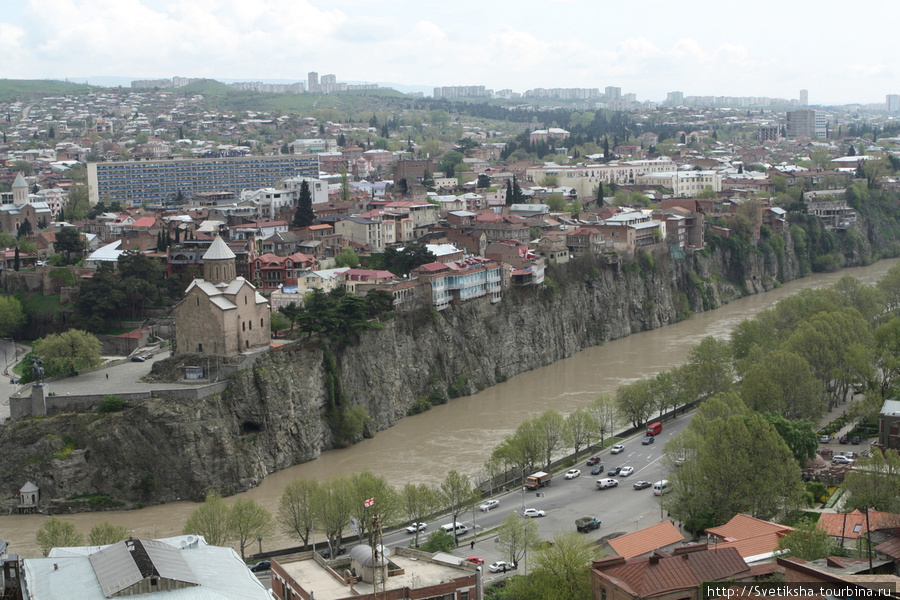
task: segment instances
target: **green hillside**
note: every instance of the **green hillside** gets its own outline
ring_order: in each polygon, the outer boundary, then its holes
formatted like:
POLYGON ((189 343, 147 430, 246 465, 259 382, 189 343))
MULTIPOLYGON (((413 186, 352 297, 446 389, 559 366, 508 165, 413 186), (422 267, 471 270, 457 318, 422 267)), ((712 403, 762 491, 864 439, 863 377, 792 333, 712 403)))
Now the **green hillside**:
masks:
POLYGON ((0 79, 0 101, 6 102, 20 100, 38 99, 48 96, 71 94, 86 94, 102 88, 56 80, 28 80, 0 79))

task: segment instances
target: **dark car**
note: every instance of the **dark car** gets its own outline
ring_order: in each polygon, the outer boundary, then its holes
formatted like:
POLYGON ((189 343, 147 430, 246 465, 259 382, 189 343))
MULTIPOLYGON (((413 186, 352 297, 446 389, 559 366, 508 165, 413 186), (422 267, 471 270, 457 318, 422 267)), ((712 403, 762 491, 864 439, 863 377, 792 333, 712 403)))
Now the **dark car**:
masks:
POLYGON ((621 466, 610 469, 607 474, 609 476, 614 476, 619 475, 621 468, 621 466))
POLYGON ((854 436, 851 440, 851 444, 858 445, 861 443, 861 438, 858 436, 854 436))
POLYGON ((602 473, 603 471, 603 465, 601 464, 597 464, 599 465, 596 465, 592 468, 591 473, 593 475, 597 475, 602 473))
MULTIPOLYGON (((330 549, 326 548, 325 550, 320 551, 320 557, 327 559, 331 558, 331 554, 330 549)), ((339 546, 337 550, 336 555, 341 555, 347 553, 347 548, 344 546, 339 546)))
POLYGON ((642 480, 637 482, 633 484, 633 488, 637 490, 640 490, 648 488, 652 485, 651 482, 642 480))
POLYGON ((841 444, 845 444, 849 443, 849 436, 845 434, 839 438, 839 443, 841 444))
POLYGON ((586 463, 587 466, 592 466, 600 463, 602 459, 598 456, 594 456, 590 458, 589 458, 586 463))
POLYGON ((132 356, 130 360, 133 362, 145 362, 146 359, 142 356, 136 355, 137 356, 132 356))
POLYGON ((651 436, 645 437, 642 443, 642 445, 646 445, 653 444, 655 441, 655 437, 651 436))
POLYGON ((249 567, 252 572, 262 572, 267 571, 271 569, 271 564, 269 560, 260 561, 249 567))

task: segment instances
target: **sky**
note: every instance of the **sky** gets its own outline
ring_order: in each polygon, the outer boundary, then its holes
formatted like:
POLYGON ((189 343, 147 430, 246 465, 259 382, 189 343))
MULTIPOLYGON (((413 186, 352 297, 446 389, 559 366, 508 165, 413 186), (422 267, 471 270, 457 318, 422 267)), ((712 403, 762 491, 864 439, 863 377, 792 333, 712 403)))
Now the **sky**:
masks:
POLYGON ((869 0, 861 10, 837 0, 758 0, 751 2, 692 0, 540 0, 329 0, 4 0, 0 18, 0 77, 15 79, 69 79, 76 82, 96 77, 122 77, 124 81, 182 76, 220 79, 305 81, 308 71, 336 75, 338 81, 394 83, 430 90, 435 86, 476 85, 519 92, 535 88, 603 88, 614 85, 642 100, 662 101, 671 90, 689 95, 799 97, 799 89, 809 89, 809 104, 880 103, 888 93, 900 93, 900 61, 895 60, 896 44, 886 25, 900 16, 898 0, 869 0))

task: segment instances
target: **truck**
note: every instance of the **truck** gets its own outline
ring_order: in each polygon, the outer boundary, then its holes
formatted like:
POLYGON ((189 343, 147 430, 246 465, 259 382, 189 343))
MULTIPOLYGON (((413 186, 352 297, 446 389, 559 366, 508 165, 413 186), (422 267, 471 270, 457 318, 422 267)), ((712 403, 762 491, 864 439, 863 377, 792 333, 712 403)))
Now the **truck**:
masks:
POLYGON ((585 516, 575 521, 577 531, 581 533, 586 533, 592 530, 595 530, 599 528, 602 522, 600 519, 592 516, 585 516))
POLYGON ((526 489, 535 490, 549 485, 553 475, 549 472, 539 471, 525 478, 524 483, 526 489))

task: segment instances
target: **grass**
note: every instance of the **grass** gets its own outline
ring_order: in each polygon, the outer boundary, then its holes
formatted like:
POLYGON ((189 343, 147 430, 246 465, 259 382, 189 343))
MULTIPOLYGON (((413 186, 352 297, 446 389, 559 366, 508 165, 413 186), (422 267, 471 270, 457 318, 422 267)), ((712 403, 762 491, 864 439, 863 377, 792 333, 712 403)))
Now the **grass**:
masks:
POLYGON ((23 305, 23 308, 28 315, 55 315, 60 313, 62 305, 60 303, 60 295, 54 295, 44 296, 41 294, 29 294, 19 298, 23 305))
POLYGON ((12 101, 25 97, 36 98, 67 94, 86 94, 99 89, 88 85, 72 83, 56 80, 29 80, 1 79, 0 84, 0 101, 12 101))

